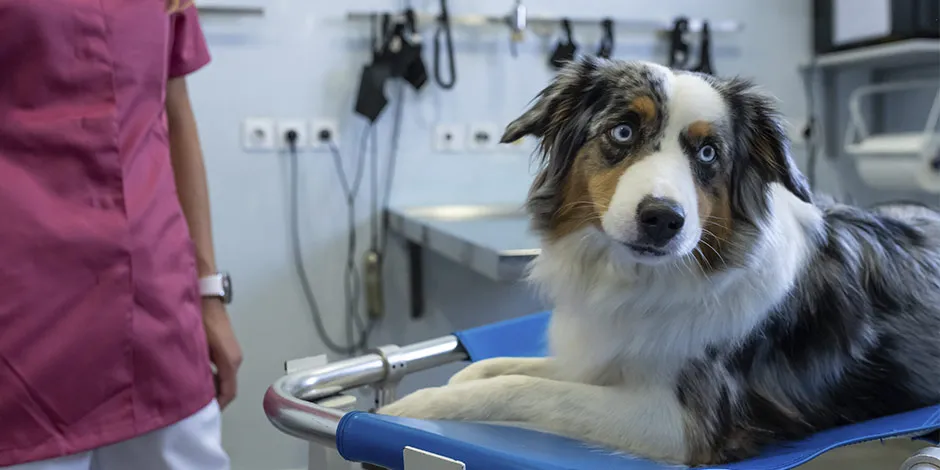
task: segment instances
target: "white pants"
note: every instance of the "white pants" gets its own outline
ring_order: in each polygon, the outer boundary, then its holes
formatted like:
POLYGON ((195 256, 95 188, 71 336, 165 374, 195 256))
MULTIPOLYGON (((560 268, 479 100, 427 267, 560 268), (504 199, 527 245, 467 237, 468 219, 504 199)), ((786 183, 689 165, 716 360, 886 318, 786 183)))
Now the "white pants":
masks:
POLYGON ((220 408, 214 399, 212 403, 193 415, 177 423, 132 439, 78 454, 50 460, 34 462, 8 467, 8 470, 194 470, 230 470, 229 458, 221 446, 220 408))

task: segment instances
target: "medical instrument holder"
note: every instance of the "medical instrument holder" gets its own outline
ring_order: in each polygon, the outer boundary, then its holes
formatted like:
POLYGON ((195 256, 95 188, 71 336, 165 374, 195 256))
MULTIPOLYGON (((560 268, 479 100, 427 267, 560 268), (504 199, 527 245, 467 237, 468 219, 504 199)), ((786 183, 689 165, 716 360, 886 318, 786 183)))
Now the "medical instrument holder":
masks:
POLYGON ((843 152, 854 158, 862 180, 873 186, 891 188, 909 186, 913 189, 920 189, 933 193, 940 192, 940 128, 940 87, 935 80, 912 80, 900 82, 892 82, 861 86, 852 91, 848 99, 848 121, 843 138, 843 152), (926 121, 922 129, 909 130, 873 134, 863 116, 862 101, 873 96, 921 89, 936 89, 937 93, 927 114, 926 121), (909 176, 894 180, 879 177, 881 169, 895 164, 906 166, 909 176))
MULTIPOLYGON (((861 100, 872 95, 914 90, 938 88, 937 80, 911 80, 902 82, 893 82, 861 86, 852 91, 849 97, 849 121, 844 138, 844 147, 848 148, 853 144, 866 138, 871 135, 865 122, 861 108, 861 100)), ((938 124, 940 124, 940 90, 939 88, 936 97, 928 114, 923 133, 925 139, 938 132, 938 124)))

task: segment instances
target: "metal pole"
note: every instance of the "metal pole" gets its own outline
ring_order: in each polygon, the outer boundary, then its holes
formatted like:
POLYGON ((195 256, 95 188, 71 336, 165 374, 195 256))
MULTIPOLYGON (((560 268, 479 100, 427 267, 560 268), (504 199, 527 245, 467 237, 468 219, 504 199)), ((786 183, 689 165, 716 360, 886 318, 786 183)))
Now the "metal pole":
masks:
POLYGON ((339 423, 345 413, 316 403, 317 400, 333 396, 344 391, 368 385, 380 384, 390 377, 421 371, 442 365, 468 359, 467 355, 454 335, 450 335, 399 348, 389 348, 385 354, 369 354, 286 375, 269 387, 263 401, 265 413, 273 425, 284 433, 306 440, 333 447, 339 423))

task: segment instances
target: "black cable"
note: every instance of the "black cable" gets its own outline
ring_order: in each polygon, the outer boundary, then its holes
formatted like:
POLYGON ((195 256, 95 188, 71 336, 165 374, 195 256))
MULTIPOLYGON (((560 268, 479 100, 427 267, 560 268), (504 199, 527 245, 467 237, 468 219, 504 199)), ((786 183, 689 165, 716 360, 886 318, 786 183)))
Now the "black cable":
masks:
POLYGON ((445 89, 451 89, 455 85, 456 79, 456 75, 453 45, 450 20, 446 0, 440 0, 440 7, 441 11, 438 20, 438 27, 434 36, 434 68, 435 78, 439 86, 445 89), (441 74, 440 65, 441 60, 440 53, 440 40, 443 33, 446 44, 447 54, 450 77, 449 81, 444 81, 441 74))
MULTIPOLYGON (((370 202, 371 248, 377 252, 384 252, 387 239, 388 223, 383 211, 380 216, 378 205, 378 150, 375 125, 369 124, 362 134, 356 160, 356 169, 351 185, 343 164, 342 156, 333 141, 328 143, 336 172, 346 200, 348 225, 347 256, 344 277, 344 287, 346 315, 347 346, 341 345, 332 340, 325 328, 302 258, 299 225, 298 169, 295 133, 289 133, 288 137, 291 159, 291 213, 292 243, 295 256, 295 268, 301 281, 305 298, 312 313, 318 333, 326 346, 334 352, 345 355, 351 355, 365 348, 376 321, 370 319, 365 325, 359 314, 361 293, 361 277, 356 264, 357 234, 355 223, 355 203, 364 175, 367 157, 371 166, 370 183, 370 202), (372 146, 369 159, 366 153, 371 139, 372 146), (359 339, 355 340, 356 328, 360 334, 359 339)), ((392 142, 382 202, 383 210, 388 205, 396 165, 403 108, 404 83, 399 83, 393 129, 392 142)))
POLYGON ((365 348, 373 325, 370 323, 363 328, 363 332, 359 340, 351 345, 341 345, 332 340, 325 327, 319 307, 311 287, 311 283, 307 274, 303 260, 300 237, 299 220, 299 182, 298 155, 296 146, 297 134, 291 130, 286 137, 288 141, 290 157, 290 190, 291 196, 290 200, 291 208, 290 218, 292 247, 293 249, 295 270, 300 280, 303 293, 314 320, 314 324, 319 336, 328 349, 336 353, 344 355, 351 355, 365 348))
POLYGON ((377 252, 379 248, 379 222, 378 199, 378 170, 379 172, 377 145, 375 134, 373 131, 371 140, 370 177, 370 249, 377 252))
POLYGON ((353 343, 356 327, 364 336, 371 329, 371 325, 364 325, 359 315, 361 292, 361 277, 356 265, 357 235, 355 224, 355 207, 356 199, 363 178, 368 140, 370 136, 374 139, 375 128, 371 124, 363 131, 357 155, 357 165, 354 183, 350 186, 342 161, 342 157, 338 149, 333 142, 329 142, 329 147, 332 155, 335 168, 346 198, 347 210, 348 232, 346 268, 344 275, 344 290, 346 306, 346 327, 348 343, 353 343))
POLYGON ((389 224, 387 210, 389 206, 391 192, 393 184, 397 160, 403 113, 404 89, 404 83, 400 83, 396 93, 395 112, 393 117, 391 143, 383 197, 381 205, 382 211, 381 217, 382 223, 381 248, 380 253, 384 253, 386 249, 388 238, 388 226, 389 224))
MULTIPOLYGON (((366 152, 369 138, 375 133, 375 126, 370 123, 364 131, 360 141, 360 145, 356 163, 357 166, 353 184, 350 190, 351 192, 348 196, 354 203, 359 191, 365 172, 365 166, 366 152)), ((338 149, 331 143, 331 150, 334 154, 334 157, 339 157, 338 149)), ((342 168, 342 164, 341 159, 334 161, 338 164, 338 168, 342 168)))

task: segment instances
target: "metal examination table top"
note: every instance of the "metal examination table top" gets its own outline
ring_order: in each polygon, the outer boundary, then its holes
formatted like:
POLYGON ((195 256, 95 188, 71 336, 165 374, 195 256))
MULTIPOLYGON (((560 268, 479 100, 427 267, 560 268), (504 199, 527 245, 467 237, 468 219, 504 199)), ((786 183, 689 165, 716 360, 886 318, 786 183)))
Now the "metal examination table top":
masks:
POLYGON ((423 309, 423 298, 421 265, 423 250, 430 250, 494 281, 512 281, 522 278, 527 265, 540 251, 538 238, 529 229, 529 220, 520 205, 459 205, 400 208, 388 208, 389 228, 408 242, 410 264, 412 317, 421 317, 423 309))

